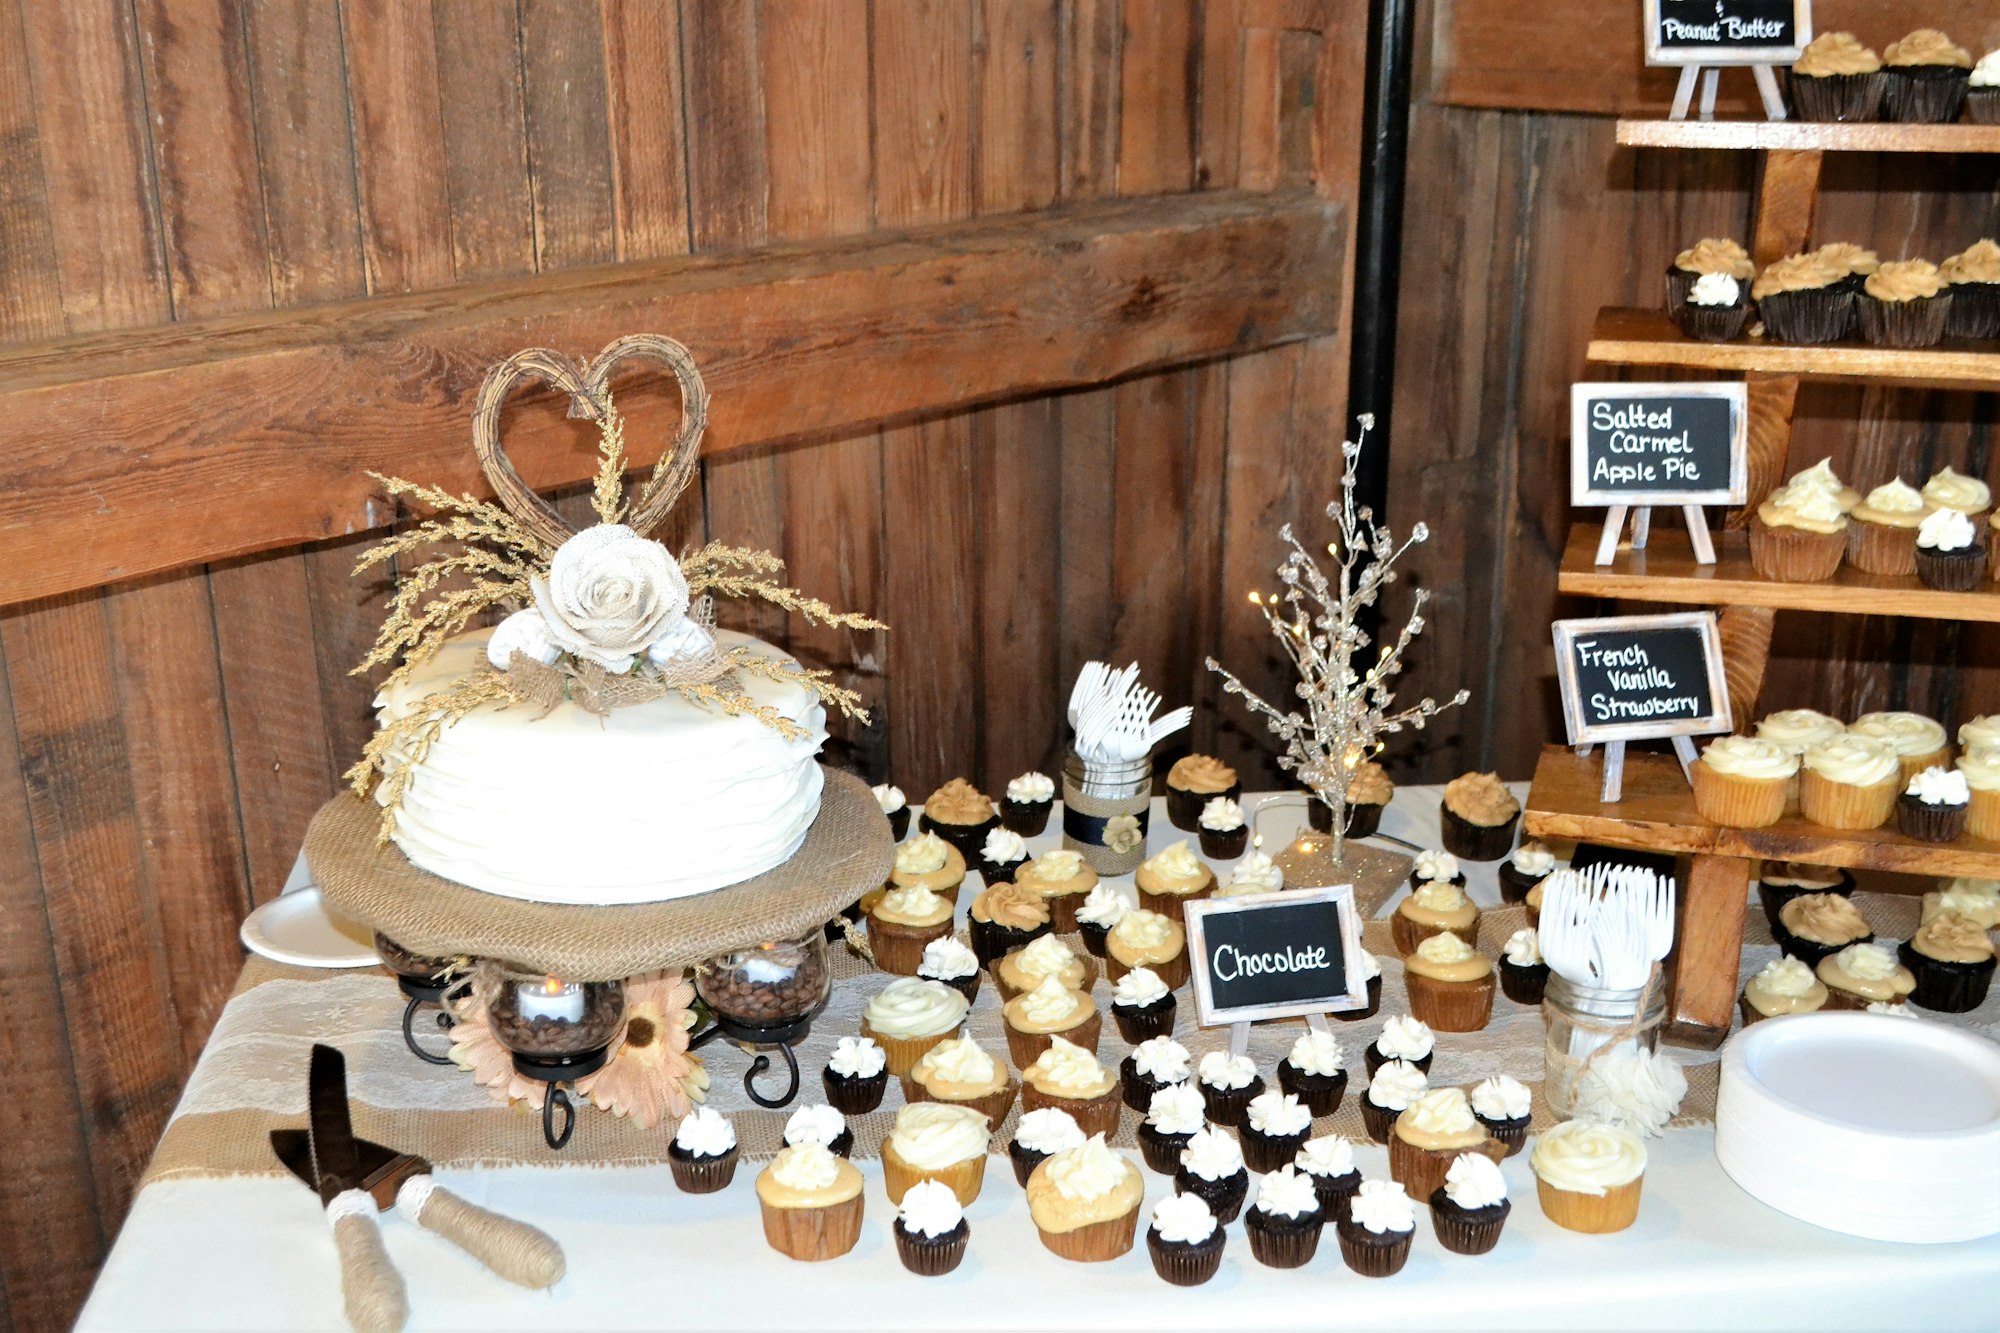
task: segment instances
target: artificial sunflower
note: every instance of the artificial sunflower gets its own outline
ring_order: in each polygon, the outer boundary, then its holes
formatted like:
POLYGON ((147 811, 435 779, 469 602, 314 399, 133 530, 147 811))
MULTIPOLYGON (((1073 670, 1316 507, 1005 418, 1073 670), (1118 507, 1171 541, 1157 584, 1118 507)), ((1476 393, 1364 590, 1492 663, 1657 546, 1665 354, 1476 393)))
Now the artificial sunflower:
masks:
POLYGON ((523 1102, 538 1112, 543 1106, 547 1091, 547 1084, 522 1076, 516 1071, 511 1052, 494 1036, 485 1005, 475 990, 467 995, 458 1007, 449 1056, 458 1067, 471 1073, 478 1084, 486 1088, 495 1099, 506 1103, 523 1102))
POLYGON ((626 981, 626 1024, 609 1062, 597 1072, 577 1082, 577 1091, 602 1110, 631 1118, 643 1128, 652 1129, 664 1119, 678 1120, 705 1097, 709 1079, 700 1057, 688 1052, 688 1034, 696 1020, 691 1008, 695 992, 683 972, 655 973, 626 981))

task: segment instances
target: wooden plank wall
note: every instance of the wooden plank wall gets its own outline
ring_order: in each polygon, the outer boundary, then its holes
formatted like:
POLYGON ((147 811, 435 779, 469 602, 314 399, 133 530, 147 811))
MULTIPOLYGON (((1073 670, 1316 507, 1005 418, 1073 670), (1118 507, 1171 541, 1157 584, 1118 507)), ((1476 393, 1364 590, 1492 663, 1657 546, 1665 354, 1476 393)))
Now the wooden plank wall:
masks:
MULTIPOLYGON (((1115 195, 1319 182, 1323 194, 1352 198, 1364 40, 1360 0, 438 0, 0 0, 0 340, 15 342, 561 269, 868 231, 1115 195)), ((0 1108, 0 1323, 53 1328, 70 1320, 239 965, 237 921, 281 886, 307 819, 369 734, 369 685, 345 674, 374 631, 382 590, 346 577, 358 543, 334 542, 12 609, 0 618, 0 1060, 23 1091, 0 1108)), ((838 737, 838 760, 922 794, 960 772, 994 789, 1024 768, 1056 764, 1063 684, 1086 657, 1137 660, 1168 695, 1215 697, 1198 663, 1211 650, 1267 686, 1275 668, 1240 593, 1268 578, 1278 522, 1325 498, 1336 478, 1345 344, 1336 337, 1253 357, 781 451, 752 449, 713 461, 676 518, 680 540, 713 535, 783 550, 802 585, 889 620, 889 635, 811 632, 756 613, 741 621, 834 669, 869 700, 874 721, 838 737)), ((1193 739, 1243 761, 1252 784, 1273 780, 1258 738, 1209 709, 1193 739)))
MULTIPOLYGON (((1628 37, 1637 19, 1592 0, 1551 0, 1528 11, 1509 0, 1443 0, 1422 10, 1417 88, 1432 90, 1413 108, 1390 514, 1400 526, 1427 517, 1436 535, 1418 571, 1440 596, 1410 684, 1442 694, 1462 683, 1476 691, 1468 712, 1401 754, 1400 774, 1438 779, 1475 767, 1526 779, 1541 745, 1562 737, 1547 619, 1598 612, 1598 603, 1555 597, 1556 568, 1570 523, 1601 520, 1601 511, 1573 512, 1567 506, 1568 384, 1614 376, 1583 361, 1591 320, 1600 306, 1660 304, 1664 271, 1678 251, 1707 235, 1748 239, 1756 166, 1755 154, 1619 149, 1610 115, 1550 114, 1535 107, 1665 114, 1640 68, 1576 45, 1519 40, 1521 22, 1546 31, 1585 32, 1609 22, 1628 37), (1515 39, 1477 43, 1475 18, 1515 39)), ((1848 717, 1879 708, 1912 708, 1954 723, 2000 707, 2000 638, 1987 626, 1784 613, 1778 619, 1763 709, 1806 706, 1848 717)), ((1899 474, 1915 486, 1946 463, 2000 485, 1995 396, 1810 385, 1802 391, 1789 468, 1830 457, 1840 475, 1864 490, 1899 474)), ((2000 180, 1991 157, 1828 155, 1813 244, 1851 239, 1896 257, 1942 258, 2000 230, 2000 180)), ((1834 9, 1879 48, 1913 23, 1907 6, 1851 0, 1834 9)), ((1982 50, 2000 41, 2000 23, 1989 6, 1947 7, 1953 34, 1982 50)))

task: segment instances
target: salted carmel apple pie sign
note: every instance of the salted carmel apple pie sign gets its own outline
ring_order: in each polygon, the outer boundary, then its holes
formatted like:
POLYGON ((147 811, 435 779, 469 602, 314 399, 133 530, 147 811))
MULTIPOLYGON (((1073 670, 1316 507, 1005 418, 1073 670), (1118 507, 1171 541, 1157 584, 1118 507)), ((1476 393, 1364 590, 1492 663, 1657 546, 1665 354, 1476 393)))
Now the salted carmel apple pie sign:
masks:
POLYGON ((1184 907, 1199 1023, 1212 1026, 1364 1008, 1367 1000, 1358 959, 1361 943, 1351 884, 1223 899, 1195 900, 1184 907))

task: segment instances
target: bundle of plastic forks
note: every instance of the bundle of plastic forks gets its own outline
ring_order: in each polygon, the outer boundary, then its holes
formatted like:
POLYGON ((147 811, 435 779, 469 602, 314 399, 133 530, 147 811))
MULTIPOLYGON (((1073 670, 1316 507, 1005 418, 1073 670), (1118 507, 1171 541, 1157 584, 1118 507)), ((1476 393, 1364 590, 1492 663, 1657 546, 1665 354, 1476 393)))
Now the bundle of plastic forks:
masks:
POLYGON ((1641 867, 1601 864, 1586 871, 1560 870, 1544 881, 1539 933, 1541 953, 1551 969, 1573 984, 1604 990, 1639 990, 1647 985, 1654 964, 1664 960, 1673 943, 1675 883, 1641 867))
POLYGON ((1192 709, 1183 706, 1155 719, 1162 696, 1140 682, 1137 662, 1116 670, 1092 660, 1081 669, 1069 702, 1068 716, 1075 733, 1075 752, 1089 764, 1121 764, 1146 758, 1156 746, 1189 724, 1192 709))

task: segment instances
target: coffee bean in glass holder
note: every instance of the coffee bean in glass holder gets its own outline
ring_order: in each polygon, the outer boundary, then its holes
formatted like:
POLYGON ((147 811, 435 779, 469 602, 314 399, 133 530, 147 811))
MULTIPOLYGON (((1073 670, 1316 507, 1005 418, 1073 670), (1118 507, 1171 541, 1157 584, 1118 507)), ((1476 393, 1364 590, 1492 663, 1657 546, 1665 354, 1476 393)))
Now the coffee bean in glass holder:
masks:
POLYGON ((816 928, 794 939, 767 942, 714 957, 695 967, 696 992, 719 1017, 741 1027, 763 1029, 786 1027, 815 1015, 830 994, 831 978, 823 932, 816 928))

